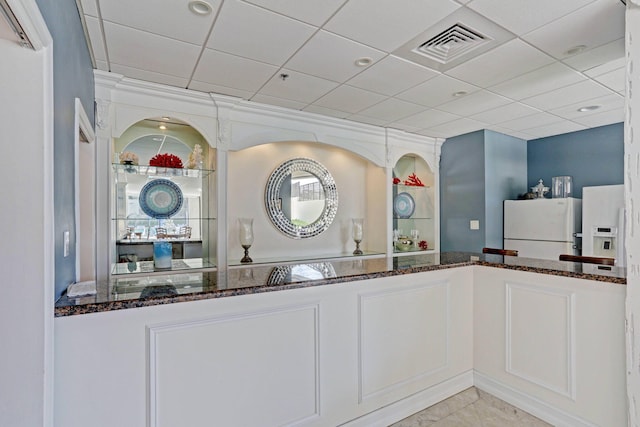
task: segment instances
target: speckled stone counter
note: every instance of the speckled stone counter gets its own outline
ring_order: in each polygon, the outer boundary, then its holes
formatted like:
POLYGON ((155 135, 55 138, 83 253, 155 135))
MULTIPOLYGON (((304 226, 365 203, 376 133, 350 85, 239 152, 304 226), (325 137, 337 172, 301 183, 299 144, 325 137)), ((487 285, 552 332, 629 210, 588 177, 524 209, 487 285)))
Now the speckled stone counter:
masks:
POLYGON ((559 261, 553 261, 496 255, 454 252, 450 253, 428 254, 388 258, 357 258, 276 265, 253 265, 230 269, 226 272, 196 272, 150 276, 125 277, 98 284, 96 296, 71 298, 64 295, 56 302, 55 311, 56 317, 209 299, 342 283, 472 265, 479 265, 598 281, 618 285, 626 285, 626 273, 624 268, 559 261))

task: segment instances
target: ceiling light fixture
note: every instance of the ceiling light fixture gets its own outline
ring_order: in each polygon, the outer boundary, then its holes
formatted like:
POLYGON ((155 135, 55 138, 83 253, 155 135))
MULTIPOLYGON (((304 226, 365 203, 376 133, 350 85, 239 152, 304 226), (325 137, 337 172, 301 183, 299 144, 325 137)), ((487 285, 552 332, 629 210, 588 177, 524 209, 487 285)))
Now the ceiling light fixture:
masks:
POLYGON ((579 112, 588 112, 596 110, 600 108, 600 106, 598 105, 593 105, 589 106, 586 106, 582 107, 577 110, 579 112))
POLYGON ((355 65, 359 67, 365 67, 371 64, 372 63, 372 59, 368 57, 362 57, 355 60, 355 65))
POLYGON ((166 130, 167 128, 168 127, 164 124, 160 124, 162 125, 159 125, 159 129, 162 130, 166 130))
POLYGON ((584 51, 587 47, 586 45, 578 45, 571 48, 566 51, 565 52, 566 55, 571 55, 569 56, 575 55, 584 51))
POLYGON ((195 14, 203 16, 208 14, 211 13, 212 9, 211 5, 205 1, 201 0, 194 0, 189 2, 188 6, 190 11, 195 14))
POLYGON ((170 119, 171 118, 167 116, 164 116, 163 115, 162 120, 169 121, 170 119))
POLYGON ((452 94, 453 97, 460 97, 468 94, 468 92, 466 91, 457 91, 452 94))

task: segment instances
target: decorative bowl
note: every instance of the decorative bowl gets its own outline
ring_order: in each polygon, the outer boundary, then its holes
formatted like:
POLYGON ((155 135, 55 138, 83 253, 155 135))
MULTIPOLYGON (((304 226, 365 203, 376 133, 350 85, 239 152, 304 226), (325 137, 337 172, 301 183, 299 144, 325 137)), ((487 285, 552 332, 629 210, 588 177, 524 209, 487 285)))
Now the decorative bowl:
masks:
POLYGON ((407 236, 399 236, 399 237, 395 244, 395 248, 399 251, 404 251, 402 252, 410 251, 413 247, 413 243, 412 239, 407 236))

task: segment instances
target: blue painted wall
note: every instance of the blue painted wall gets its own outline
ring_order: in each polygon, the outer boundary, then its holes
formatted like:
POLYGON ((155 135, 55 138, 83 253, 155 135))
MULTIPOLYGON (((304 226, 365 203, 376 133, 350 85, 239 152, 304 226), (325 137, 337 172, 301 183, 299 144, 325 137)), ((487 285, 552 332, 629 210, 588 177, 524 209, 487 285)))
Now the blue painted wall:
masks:
POLYGON ((496 248, 503 248, 503 201, 509 199, 516 199, 518 195, 527 192, 527 141, 492 131, 485 130, 485 151, 484 155, 485 169, 485 241, 484 246, 496 248))
POLYGON ((467 251, 480 252, 484 246, 501 248, 503 232, 502 221, 503 214, 502 203, 504 199, 514 198, 526 188, 527 155, 526 141, 491 131, 478 131, 445 140, 442 147, 440 166, 441 232, 441 251, 467 251), (480 230, 470 230, 470 220, 479 220, 480 230))
POLYGON ((95 95, 93 69, 75 0, 37 0, 37 4, 44 18, 53 39, 54 124, 54 179, 55 243, 55 293, 57 299, 68 285, 75 281, 75 214, 74 175, 75 171, 74 144, 75 97, 79 98, 92 123, 94 122, 94 103, 95 95), (71 247, 69 257, 63 257, 63 233, 66 229, 70 232, 71 247))
POLYGON ((469 230, 469 219, 478 219, 482 225, 485 221, 484 171, 484 131, 479 131, 447 139, 442 145, 440 162, 441 238, 441 251, 473 251, 483 247, 484 236, 479 230, 469 230))
POLYGON ((623 122, 596 128, 528 141, 527 147, 528 167, 527 181, 529 186, 535 186, 539 179, 543 179, 546 186, 551 186, 551 180, 553 176, 569 175, 573 176, 574 192, 573 197, 582 198, 582 187, 586 186, 624 184, 624 129, 623 122))

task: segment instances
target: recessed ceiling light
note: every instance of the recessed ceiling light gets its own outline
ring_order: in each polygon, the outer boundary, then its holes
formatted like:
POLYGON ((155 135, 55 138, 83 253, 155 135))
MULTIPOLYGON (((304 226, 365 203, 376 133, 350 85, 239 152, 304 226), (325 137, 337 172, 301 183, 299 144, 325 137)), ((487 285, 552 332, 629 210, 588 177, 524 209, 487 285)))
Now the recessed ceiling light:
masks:
POLYGON ((600 108, 600 106, 598 105, 589 105, 591 106, 586 106, 582 107, 577 110, 579 112, 588 112, 596 110, 600 108))
POLYGON ((171 118, 167 116, 164 116, 163 115, 162 120, 169 121, 170 119, 171 118))
POLYGON ((205 1, 201 0, 194 0, 189 2, 188 6, 191 11, 195 14, 200 15, 205 15, 209 14, 212 10, 212 8, 210 4, 205 1))
POLYGON ((160 130, 166 130, 167 128, 167 126, 163 124, 160 124, 159 127, 160 130))
POLYGON ((453 97, 460 97, 468 94, 468 92, 466 91, 457 91, 452 94, 453 97))
POLYGON ((371 64, 372 63, 372 59, 368 57, 363 57, 355 60, 355 65, 359 67, 365 67, 371 64))
POLYGON ((575 55, 584 51, 587 47, 586 45, 578 45, 569 49, 564 53, 567 55, 575 55))

